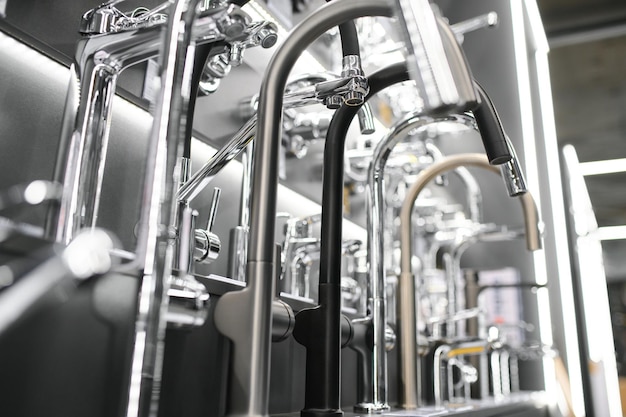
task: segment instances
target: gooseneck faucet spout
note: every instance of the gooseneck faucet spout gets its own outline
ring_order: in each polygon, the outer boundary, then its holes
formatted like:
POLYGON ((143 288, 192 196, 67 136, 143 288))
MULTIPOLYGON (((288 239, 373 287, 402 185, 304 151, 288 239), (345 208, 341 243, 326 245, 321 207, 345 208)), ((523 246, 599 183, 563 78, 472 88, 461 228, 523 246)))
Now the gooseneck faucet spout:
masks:
MULTIPOLYGON (((414 203, 420 193, 431 180, 445 172, 461 166, 476 166, 498 173, 498 169, 490 164, 484 154, 459 154, 445 157, 419 173, 415 182, 408 192, 402 207, 400 216, 401 222, 401 259, 400 292, 407 295, 400 298, 399 307, 401 320, 399 332, 404 338, 400 343, 401 349, 400 354, 402 366, 412 369, 416 368, 417 349, 416 342, 415 313, 416 309, 415 290, 415 281, 413 276, 411 264, 412 252, 412 216, 414 203)), ((539 229, 540 225, 537 208, 531 194, 525 193, 520 196, 525 223, 527 246, 528 250, 536 250, 541 248, 541 234, 539 229)), ((404 395, 417 395, 413 392, 408 392, 404 395)))
MULTIPOLYGON (((374 317, 373 322, 375 330, 379 325, 383 330, 385 325, 386 294, 384 261, 380 258, 385 253, 383 240, 380 231, 385 230, 384 219, 384 169, 387 161, 392 151, 397 144, 408 136, 411 131, 436 123, 453 121, 470 127, 474 127, 474 119, 468 115, 462 114, 437 117, 431 117, 420 115, 411 115, 399 123, 382 139, 374 150, 373 157, 368 170, 368 180, 366 189, 367 201, 367 223, 369 264, 371 296, 374 301, 372 308, 374 317)), ((418 406, 417 387, 417 363, 413 362, 415 366, 401 366, 399 371, 401 384, 399 403, 402 408, 413 409, 418 406)), ((386 354, 384 350, 384 340, 380 331, 374 331, 374 358, 376 366, 383 367, 386 362, 386 354)), ((382 368, 376 377, 379 391, 387 385, 382 368)), ((404 344, 416 339, 409 334, 405 336, 399 334, 399 345, 401 350, 404 344)), ((414 314, 413 318, 406 316, 398 316, 399 321, 415 324, 414 314)), ((400 300, 406 296, 406 291, 399 291, 400 300)), ((404 326, 398 326, 400 332, 404 326)))
POLYGON ((366 0, 355 3, 350 1, 336 0, 321 7, 295 27, 270 61, 260 92, 259 100, 255 158, 250 214, 250 233, 247 269, 248 286, 242 291, 225 294, 217 303, 215 313, 215 322, 218 329, 234 342, 229 393, 227 404, 229 415, 267 416, 268 412, 270 347, 271 302, 274 292, 274 252, 273 239, 274 235, 279 151, 281 122, 275 115, 282 115, 283 93, 289 73, 304 47, 333 27, 346 21, 369 15, 389 16, 393 14, 392 3, 375 0, 366 0))

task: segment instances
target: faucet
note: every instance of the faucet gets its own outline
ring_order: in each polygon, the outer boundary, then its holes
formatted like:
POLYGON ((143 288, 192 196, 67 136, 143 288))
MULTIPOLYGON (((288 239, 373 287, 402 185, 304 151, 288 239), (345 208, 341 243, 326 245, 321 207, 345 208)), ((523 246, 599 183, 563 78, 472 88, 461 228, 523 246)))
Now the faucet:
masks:
MULTIPOLYGON (((401 274, 399 291, 408 296, 400 298, 401 335, 409 337, 406 341, 401 340, 401 362, 406 367, 412 368, 417 356, 415 342, 415 283, 411 266, 412 209, 415 201, 420 192, 430 180, 448 170, 461 166, 476 166, 498 173, 497 169, 489 164, 488 160, 484 155, 476 154, 461 154, 446 157, 427 168, 418 174, 416 181, 409 191, 401 211, 401 274)), ((541 248, 541 236, 536 205, 530 193, 525 193, 519 196, 524 214, 527 248, 532 251, 541 248)), ((416 395, 411 392, 406 395, 416 395)))
MULTIPOLYGON (((172 2, 166 2, 145 13, 135 16, 127 16, 114 6, 121 1, 109 1, 83 15, 80 30, 83 36, 78 44, 71 70, 71 80, 66 99, 59 150, 55 166, 54 180, 65 185, 64 195, 60 204, 55 210, 51 210, 46 221, 46 234, 51 238, 66 244, 72 239, 74 234, 84 226, 94 227, 96 223, 105 162, 114 93, 118 76, 124 69, 156 56, 161 45, 161 32, 169 20, 167 13, 172 2)), ((189 28, 194 40, 200 44, 223 42, 238 43, 241 33, 235 33, 232 29, 240 26, 244 15, 236 6, 204 8, 189 28)), ((245 32, 251 25, 241 27, 244 33, 257 39, 257 34, 245 32)))
MULTIPOLYGON (((134 342, 132 349, 131 373, 128 381, 127 400, 125 411, 126 417, 156 415, 158 406, 166 315, 172 268, 173 250, 171 235, 161 230, 171 228, 176 218, 174 214, 180 205, 175 196, 183 139, 181 134, 185 127, 184 111, 190 89, 189 80, 185 76, 193 66, 194 54, 190 53, 194 44, 194 24, 198 17, 198 5, 200 0, 179 0, 171 4, 162 46, 163 62, 158 74, 162 85, 155 105, 153 126, 150 134, 142 200, 144 204, 140 213, 139 232, 135 261, 143 275, 141 280, 134 342)), ((228 24, 228 8, 210 9, 211 16, 209 20, 214 23, 216 18, 226 18, 228 24)))
MULTIPOLYGON (((448 362, 448 375, 447 379, 448 395, 450 401, 453 397, 452 375, 450 368, 451 362, 461 368, 462 376, 468 378, 464 381, 467 385, 477 381, 477 372, 475 368, 469 364, 464 362, 460 357, 466 355, 476 355, 486 352, 489 347, 489 342, 484 340, 473 340, 469 341, 455 342, 443 344, 435 349, 433 363, 433 384, 435 404, 435 408, 441 408, 443 404, 444 380, 442 377, 443 366, 444 362, 448 362)), ((466 395, 469 395, 469 390, 466 386, 466 395)))
MULTIPOLYGON (((268 394, 269 344, 268 331, 271 321, 271 312, 269 305, 273 292, 273 237, 275 222, 274 218, 278 168, 278 155, 280 139, 280 124, 273 116, 282 113, 282 92, 287 82, 287 75, 304 47, 315 38, 334 26, 345 21, 368 15, 391 16, 394 12, 396 3, 367 0, 356 3, 337 0, 323 6, 294 28, 291 34, 276 52, 267 70, 261 89, 259 99, 256 158, 251 205, 251 217, 248 259, 248 286, 244 290, 224 295, 217 303, 215 314, 216 325, 220 331, 235 343, 229 399, 229 413, 266 415, 268 394), (238 314, 233 314, 236 305, 238 314)), ((324 381, 333 390, 339 382, 338 372, 336 379, 324 381)), ((333 399, 333 413, 339 413, 339 399, 333 399)), ((339 345, 339 332, 332 331, 333 336, 339 345)), ((422 5, 427 13, 433 11, 427 3, 422 5)))
POLYGON ((311 259, 308 255, 313 252, 317 252, 319 257, 319 248, 320 244, 319 239, 313 236, 313 225, 321 221, 321 214, 317 214, 309 216, 289 219, 285 225, 285 236, 282 248, 282 262, 283 268, 281 276, 281 290, 293 295, 307 298, 311 298, 309 276, 310 263, 311 259))
MULTIPOLYGON (((366 188, 367 198, 367 225, 370 273, 370 296, 375 300, 373 304, 376 311, 373 324, 375 328, 384 328, 385 324, 386 296, 385 272, 382 256, 384 252, 384 243, 378 231, 385 230, 384 221, 384 169, 386 162, 394 147, 414 129, 436 123, 452 121, 472 127, 475 120, 468 115, 462 114, 433 117, 418 115, 411 115, 393 127, 385 137, 379 143, 374 151, 368 170, 368 180, 366 188)), ((412 409, 417 407, 418 403, 416 394, 417 390, 413 388, 405 392, 401 390, 406 395, 400 397, 399 402, 402 408, 412 409), (415 394, 409 395, 414 390, 415 394)), ((410 384, 410 381, 417 381, 417 370, 403 365, 400 369, 402 384, 410 384)), ((386 352, 382 349, 376 350, 377 345, 383 346, 382 341, 374 339, 374 356, 376 361, 381 364, 386 362, 386 352)), ((380 381, 376 381, 381 391, 386 385, 385 372, 379 374, 380 381)), ((404 297, 403 291, 399 291, 400 298, 404 297)), ((399 316, 398 320, 404 320, 404 316, 399 316)), ((399 337, 401 349, 403 339, 399 337)), ((375 337, 379 332, 374 331, 375 337)))

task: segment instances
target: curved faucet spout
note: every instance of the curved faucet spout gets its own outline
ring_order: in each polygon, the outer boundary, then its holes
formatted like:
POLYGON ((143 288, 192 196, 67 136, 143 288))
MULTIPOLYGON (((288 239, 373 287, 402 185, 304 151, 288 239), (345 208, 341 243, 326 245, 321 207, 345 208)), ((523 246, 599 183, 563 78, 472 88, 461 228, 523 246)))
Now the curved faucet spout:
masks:
MULTIPOLYGON (((384 169, 387 161, 394 147, 416 129, 425 127, 435 123, 446 122, 456 122, 474 128, 474 119, 467 114, 436 117, 414 114, 406 118, 395 126, 379 143, 374 151, 373 157, 368 170, 368 180, 366 190, 368 208, 367 213, 367 225, 368 241, 370 296, 374 301, 375 326, 384 327, 386 291, 386 281, 384 263, 382 257, 385 251, 383 238, 379 232, 384 229, 384 169)), ((400 398, 401 407, 409 409, 416 408, 418 404, 417 389, 417 365, 414 361, 415 366, 401 366, 402 394, 400 398)), ((416 338, 408 336, 399 338, 399 344, 402 350, 402 343, 416 338)), ((411 323, 415 323, 415 313, 411 316, 402 316, 402 321, 406 319, 411 323)), ((382 355, 386 354, 383 349, 374 350, 379 353, 378 362, 384 362, 382 355)), ((375 349, 383 345, 383 340, 374 340, 375 349)), ((400 300, 408 295, 404 291, 400 291, 400 300)))
MULTIPOLYGON (((489 164, 487 157, 482 154, 458 154, 443 158, 419 173, 415 182, 408 192, 400 213, 401 225, 401 271, 399 284, 402 295, 399 300, 399 308, 402 319, 400 324, 401 328, 399 334, 404 338, 398 342, 401 347, 400 360, 404 368, 415 369, 417 354, 415 320, 416 303, 415 294, 415 282, 412 272, 411 264, 412 244, 411 240, 412 234, 412 224, 411 220, 414 204, 419 194, 431 180, 445 172, 463 166, 474 166, 486 169, 499 175, 498 169, 489 164)), ((537 208, 531 193, 525 193, 519 197, 521 202, 524 216, 527 244, 528 250, 536 250, 541 248, 541 233, 539 229, 540 225, 537 208)))
MULTIPOLYGON (((304 48, 328 30, 344 22, 365 16, 392 16, 394 12, 393 1, 365 0, 357 2, 336 0, 321 7, 295 27, 275 53, 268 65, 260 92, 259 98, 254 171, 250 212, 250 231, 247 270, 248 285, 244 290, 226 294, 217 302, 214 319, 218 330, 236 344, 230 368, 236 373, 231 378, 228 405, 228 415, 249 415, 268 416, 269 395, 270 333, 272 317, 271 302, 274 293, 275 265, 273 237, 274 237, 278 172, 278 164, 281 135, 281 117, 283 109, 283 95, 289 73, 304 48), (244 304, 245 310, 239 310, 244 304), (234 308, 238 309, 235 315, 234 308)), ((335 385, 341 382, 333 380, 326 383, 335 385)))

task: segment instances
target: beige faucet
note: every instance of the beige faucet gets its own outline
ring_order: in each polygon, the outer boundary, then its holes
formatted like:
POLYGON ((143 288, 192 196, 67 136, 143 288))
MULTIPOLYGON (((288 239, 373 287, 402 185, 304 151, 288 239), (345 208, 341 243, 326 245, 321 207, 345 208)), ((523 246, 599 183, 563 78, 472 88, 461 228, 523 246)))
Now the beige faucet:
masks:
MULTIPOLYGON (((431 180, 445 172, 463 166, 474 166, 486 169, 500 175, 499 169, 489 164, 487 157, 483 154, 466 153, 444 157, 419 173, 415 182, 408 192, 402 207, 400 216, 401 224, 401 271, 399 285, 398 345, 400 346, 400 370, 405 392, 405 398, 414 397, 418 389, 416 331, 416 312, 415 283, 411 266, 412 244, 411 246, 412 226, 411 218, 414 204, 419 194, 431 180)), ((519 196, 524 214, 527 249, 533 251, 541 248, 541 235, 538 211, 531 193, 527 192, 519 196)))

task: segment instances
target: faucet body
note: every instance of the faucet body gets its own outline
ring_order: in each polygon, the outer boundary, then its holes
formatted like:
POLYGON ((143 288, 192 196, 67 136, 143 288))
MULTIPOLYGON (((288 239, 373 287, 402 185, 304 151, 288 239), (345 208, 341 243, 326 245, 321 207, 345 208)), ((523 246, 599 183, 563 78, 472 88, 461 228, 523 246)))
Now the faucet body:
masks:
MULTIPOLYGON (((368 248, 370 271, 370 286, 371 296, 373 300, 374 328, 384 329, 386 322, 386 284, 384 263, 382 257, 385 251, 384 243, 379 231, 385 230, 384 219, 384 169, 386 162, 394 147, 414 129, 435 123, 447 121, 453 121, 472 126, 474 121, 470 116, 462 115, 451 115, 438 117, 418 116, 409 117, 392 129, 379 143, 374 151, 373 157, 368 172, 368 181, 366 189, 368 210, 367 215, 368 248)), ((417 386, 417 363, 415 367, 400 365, 400 380, 402 386, 411 386, 401 390, 400 403, 402 408, 412 409, 418 407, 417 386)), ((386 353, 383 348, 382 330, 375 331, 374 350, 374 360, 378 363, 386 363, 386 353)), ((415 323, 415 313, 411 316, 399 316, 398 320, 405 320, 409 323, 415 323)), ((408 334, 400 337, 400 350, 404 340, 415 340, 415 336, 408 334)), ((386 373, 381 372, 377 375, 385 382, 377 382, 382 386, 386 386, 386 378, 381 377, 386 373)), ((400 299, 407 296, 406 291, 399 290, 400 299)), ((415 335, 415 329, 411 331, 415 335)))
MULTIPOLYGON (((404 317, 414 318, 416 305, 415 298, 415 281, 413 276, 411 264, 412 252, 412 224, 411 220, 414 202, 429 181, 446 171, 461 166, 477 166, 498 173, 497 169, 489 164, 485 156, 478 154, 460 154, 446 157, 419 173, 416 181, 408 193, 401 212, 401 275, 399 292, 408 296, 400 298, 399 307, 400 311, 399 315, 402 319, 400 333, 403 337, 407 335, 415 335, 415 320, 405 320, 404 317)), ((521 194, 520 199, 524 213, 527 244, 528 250, 535 250, 541 247, 537 209, 530 193, 521 194)), ((407 341, 401 339, 401 361, 407 366, 412 368, 412 364, 417 356, 415 338, 410 336, 407 341)))

